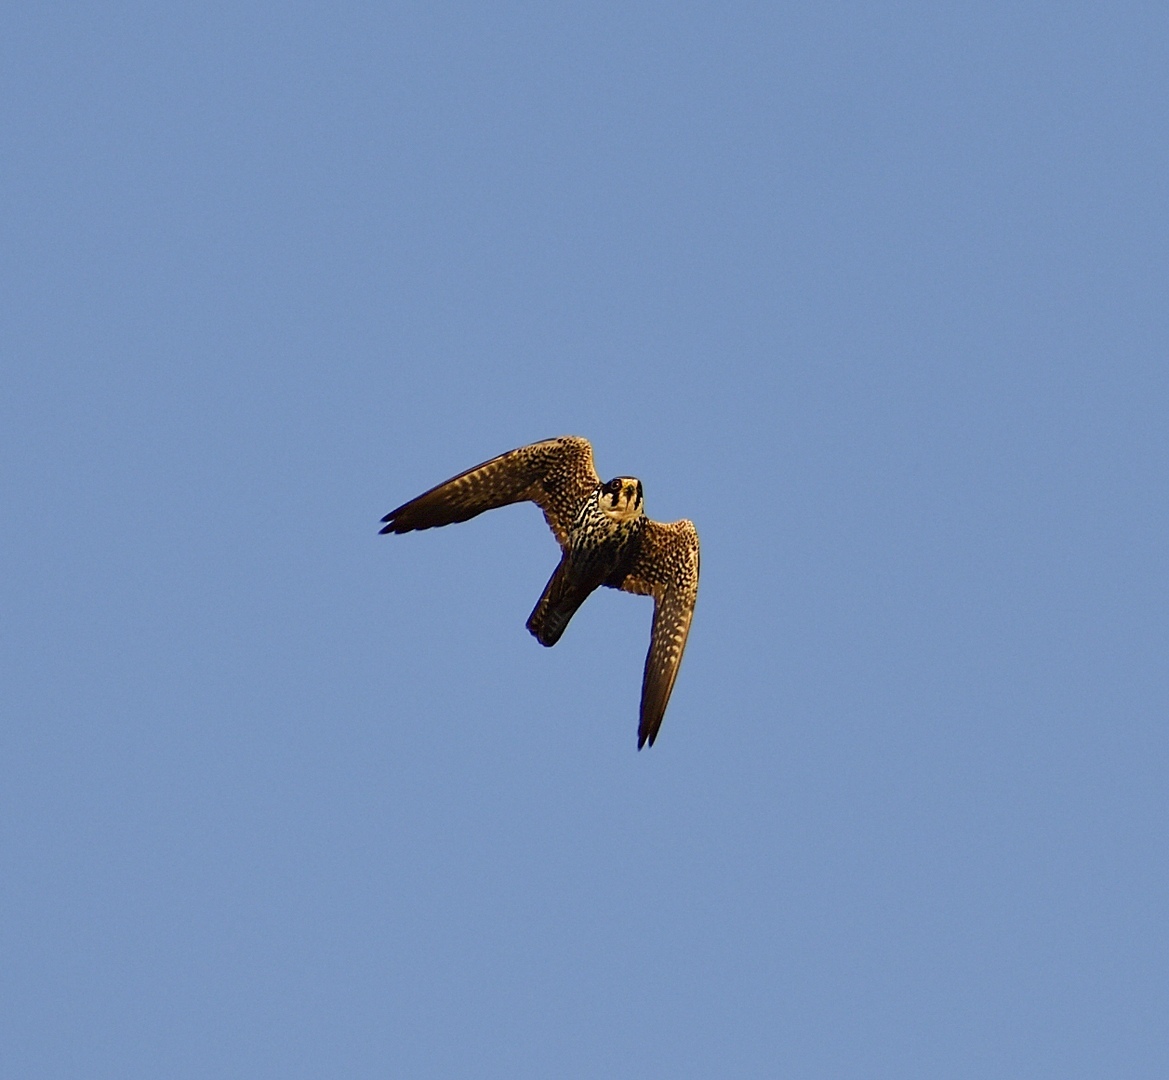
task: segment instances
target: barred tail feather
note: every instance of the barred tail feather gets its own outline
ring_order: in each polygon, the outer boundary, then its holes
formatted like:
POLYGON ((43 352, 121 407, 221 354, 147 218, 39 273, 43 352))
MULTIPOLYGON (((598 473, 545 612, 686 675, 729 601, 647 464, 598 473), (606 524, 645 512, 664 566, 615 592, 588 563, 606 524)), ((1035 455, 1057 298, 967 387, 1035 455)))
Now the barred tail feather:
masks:
POLYGON ((572 617, 595 587, 591 587, 571 577, 566 568, 567 559, 562 559, 549 581, 541 597, 527 621, 527 628, 543 646, 551 647, 558 641, 572 617))

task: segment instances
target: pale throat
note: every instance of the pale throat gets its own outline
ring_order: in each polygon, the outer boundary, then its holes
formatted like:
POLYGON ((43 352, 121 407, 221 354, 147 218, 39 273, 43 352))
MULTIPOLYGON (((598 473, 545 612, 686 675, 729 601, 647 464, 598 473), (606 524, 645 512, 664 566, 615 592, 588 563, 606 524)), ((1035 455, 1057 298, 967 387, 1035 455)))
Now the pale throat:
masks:
POLYGON ((601 493, 599 500, 599 507, 606 518, 616 523, 625 523, 635 520, 643 515, 644 509, 642 502, 638 498, 638 483, 634 478, 624 481, 620 490, 615 493, 601 493))

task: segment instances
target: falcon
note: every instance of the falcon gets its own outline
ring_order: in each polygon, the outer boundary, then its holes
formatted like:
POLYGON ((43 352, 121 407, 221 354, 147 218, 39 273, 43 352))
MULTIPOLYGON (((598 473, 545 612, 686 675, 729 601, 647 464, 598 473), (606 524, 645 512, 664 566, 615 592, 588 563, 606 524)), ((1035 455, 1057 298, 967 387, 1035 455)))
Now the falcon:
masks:
POLYGON ((488 510, 527 500, 538 504, 561 549, 561 558, 527 622, 527 628, 543 646, 553 647, 584 600, 600 585, 654 598, 655 604, 651 640, 644 670, 637 749, 655 741, 674 685, 691 624, 699 577, 699 543, 696 528, 689 519, 663 524, 644 515, 642 482, 622 475, 602 484, 594 466, 592 447, 584 437, 565 436, 523 446, 471 468, 390 512, 382 520, 381 534, 399 534, 466 521, 488 510))

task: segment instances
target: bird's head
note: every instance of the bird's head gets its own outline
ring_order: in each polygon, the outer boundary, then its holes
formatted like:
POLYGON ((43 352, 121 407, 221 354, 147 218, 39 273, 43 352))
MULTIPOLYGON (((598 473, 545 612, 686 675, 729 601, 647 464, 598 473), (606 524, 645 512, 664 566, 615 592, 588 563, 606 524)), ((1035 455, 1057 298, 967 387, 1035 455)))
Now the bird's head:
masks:
POLYGON ((598 504, 603 513, 612 520, 622 522, 634 519, 643 513, 643 489, 640 480, 630 477, 618 477, 601 486, 598 504))

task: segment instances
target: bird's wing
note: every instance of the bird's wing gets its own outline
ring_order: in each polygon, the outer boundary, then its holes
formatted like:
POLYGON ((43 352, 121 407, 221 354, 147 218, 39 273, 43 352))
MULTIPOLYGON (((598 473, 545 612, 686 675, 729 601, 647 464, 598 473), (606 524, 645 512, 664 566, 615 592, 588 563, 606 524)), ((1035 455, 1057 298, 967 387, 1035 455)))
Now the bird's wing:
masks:
POLYGON ((655 607, 651 642, 645 665, 638 737, 639 750, 647 741, 652 746, 658 732, 676 677, 688 636, 697 594, 699 574, 699 543, 696 528, 690 520, 682 520, 668 524, 647 520, 643 526, 639 550, 629 569, 616 586, 625 591, 655 597, 655 607))
POLYGON ((542 508, 546 519, 562 548, 566 547, 568 533, 578 507, 600 482, 594 466, 591 444, 582 437, 568 436, 535 443, 513 450, 474 467, 439 485, 392 511, 384 517, 381 533, 402 533, 465 521, 487 510, 523 501, 533 501, 542 508))

